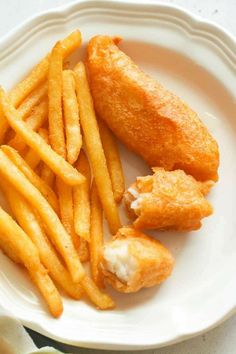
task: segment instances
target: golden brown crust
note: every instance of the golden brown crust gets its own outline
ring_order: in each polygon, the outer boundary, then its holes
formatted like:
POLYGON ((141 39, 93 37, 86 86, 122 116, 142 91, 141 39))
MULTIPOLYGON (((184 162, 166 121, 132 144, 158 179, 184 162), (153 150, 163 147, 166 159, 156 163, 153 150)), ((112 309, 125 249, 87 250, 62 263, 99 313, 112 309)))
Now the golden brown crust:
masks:
POLYGON ((114 274, 110 272, 105 259, 103 259, 103 264, 102 266, 104 274, 108 282, 117 290, 125 293, 136 292, 143 288, 147 288, 161 283, 171 274, 174 264, 174 260, 170 252, 158 241, 150 237, 131 227, 123 227, 118 232, 116 236, 107 244, 111 244, 116 240, 120 240, 129 242, 129 254, 136 259, 138 265, 137 270, 132 278, 127 284, 123 282, 114 274))
POLYGON ((88 55, 87 62, 90 78, 91 89, 94 101, 95 108, 99 116, 104 119, 110 128, 129 148, 142 156, 150 166, 161 166, 168 170, 181 168, 199 180, 217 180, 218 176, 217 172, 219 161, 218 145, 193 110, 178 97, 165 89, 160 84, 140 70, 131 59, 116 46, 117 41, 107 36, 96 36, 89 41, 88 48, 88 55))
POLYGON ((132 209, 131 204, 135 199, 128 190, 125 194, 124 198, 126 206, 129 211, 129 215, 133 215, 135 211, 137 219, 134 222, 134 227, 138 229, 155 229, 166 230, 170 229, 182 231, 198 230, 201 226, 201 219, 212 214, 213 210, 209 202, 204 197, 214 183, 212 181, 204 182, 197 182, 192 176, 185 174, 182 170, 170 171, 166 171, 162 168, 154 168, 154 176, 138 177, 136 182, 130 187, 136 190, 141 197, 138 201, 136 208, 132 209))

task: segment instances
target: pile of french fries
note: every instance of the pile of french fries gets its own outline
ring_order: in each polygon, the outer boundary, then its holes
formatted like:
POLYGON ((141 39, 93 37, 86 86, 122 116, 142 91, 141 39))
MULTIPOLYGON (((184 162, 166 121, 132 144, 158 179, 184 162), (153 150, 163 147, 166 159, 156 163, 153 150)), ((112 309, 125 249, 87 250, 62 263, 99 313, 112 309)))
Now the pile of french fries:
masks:
POLYGON ((0 87, 0 187, 4 194, 12 212, 12 217, 0 207, 0 248, 13 261, 26 268, 30 277, 47 303, 50 313, 57 318, 63 311, 63 303, 59 291, 63 290, 67 295, 76 300, 86 297, 99 309, 114 308, 114 301, 103 291, 104 281, 100 266, 103 243, 103 211, 107 220, 111 234, 115 234, 121 226, 117 205, 121 201, 124 191, 124 180, 121 163, 115 140, 108 128, 101 122, 97 123, 84 64, 80 61, 73 69, 66 69, 65 59, 74 51, 81 46, 81 33, 77 30, 61 41, 57 42, 49 54, 19 83, 8 94, 0 87), (83 262, 89 262, 91 277, 84 269, 83 262))

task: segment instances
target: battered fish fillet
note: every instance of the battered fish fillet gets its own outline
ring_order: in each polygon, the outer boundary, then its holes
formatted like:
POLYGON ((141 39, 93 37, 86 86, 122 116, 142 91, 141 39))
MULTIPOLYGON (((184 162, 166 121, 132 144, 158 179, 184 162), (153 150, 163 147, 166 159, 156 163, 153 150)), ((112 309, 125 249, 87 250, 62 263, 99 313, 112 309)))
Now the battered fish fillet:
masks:
POLYGON ((130 217, 136 218, 134 222, 134 227, 138 229, 149 229, 189 231, 201 228, 201 219, 212 214, 213 210, 210 204, 204 197, 207 194, 214 183, 213 181, 202 182, 196 181, 192 176, 185 174, 183 170, 170 171, 166 171, 162 168, 154 168, 154 176, 138 177, 136 181, 126 192, 124 198, 127 209, 129 213, 130 217))
POLYGON ((102 268, 105 276, 109 283, 117 290, 125 293, 136 292, 142 288, 152 287, 153 286, 161 283, 171 274, 174 264, 174 260, 170 252, 159 242, 130 227, 123 227, 118 232, 116 236, 108 243, 104 247, 102 268))
POLYGON ((140 70, 138 66, 124 53, 116 45, 121 39, 107 36, 96 36, 90 40, 87 49, 87 67, 89 72, 91 89, 96 111, 99 117, 106 121, 109 127, 120 140, 129 148, 143 157, 150 166, 159 166, 169 170, 182 169, 199 180, 218 180, 217 172, 219 161, 218 145, 194 111, 178 97, 167 90, 159 83, 140 70))

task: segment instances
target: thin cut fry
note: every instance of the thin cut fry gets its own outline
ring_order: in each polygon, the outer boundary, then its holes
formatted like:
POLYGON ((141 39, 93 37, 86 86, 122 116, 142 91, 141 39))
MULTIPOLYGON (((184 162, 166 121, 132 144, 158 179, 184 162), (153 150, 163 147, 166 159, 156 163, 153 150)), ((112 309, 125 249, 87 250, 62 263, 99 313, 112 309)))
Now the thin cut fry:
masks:
POLYGON ((24 101, 22 102, 18 108, 18 111, 20 115, 21 115, 23 120, 30 115, 34 107, 36 106, 46 97, 47 93, 47 83, 45 82, 39 87, 38 87, 28 95, 24 101))
POLYGON ((41 269, 34 271, 29 270, 29 273, 32 280, 38 288, 40 292, 45 299, 49 308, 50 313, 55 317, 60 317, 63 311, 63 306, 61 298, 59 293, 44 267, 41 264, 41 269))
POLYGON ((28 179, 39 191, 44 197, 52 207, 55 211, 57 214, 59 211, 59 207, 57 197, 55 193, 27 164, 23 158, 17 153, 17 151, 10 147, 5 145, 4 144, 1 148, 4 152, 10 159, 28 179))
MULTIPOLYGON (((25 79, 16 85, 16 86, 10 93, 10 100, 13 106, 17 108, 24 99, 37 87, 46 79, 48 73, 49 61, 50 55, 48 55, 37 64, 25 79)), ((71 54, 76 48, 80 47, 82 40, 80 31, 77 30, 73 32, 62 41, 62 54, 64 58, 71 54)), ((0 144, 2 144, 6 132, 9 126, 8 122, 5 118, 3 112, 0 112, 0 144)))
POLYGON ((81 284, 84 290, 89 298, 99 309, 104 310, 114 308, 115 304, 113 300, 106 294, 101 292, 99 289, 90 277, 86 276, 82 279, 81 284))
POLYGON ((22 121, 16 109, 13 107, 3 89, 0 87, 0 104, 5 115, 9 123, 16 133, 18 133, 31 148, 36 151, 41 158, 54 172, 56 174, 61 177, 64 181, 66 183, 73 186, 81 183, 85 180, 83 176, 67 162, 63 158, 53 151, 49 145, 41 138, 41 136, 28 127, 26 123, 22 121))
MULTIPOLYGON (((33 150, 30 147, 26 153, 25 152, 24 159, 25 161, 34 171, 36 167, 37 167, 41 160, 39 155, 33 150)), ((48 143, 48 134, 46 129, 44 128, 40 128, 38 132, 41 137, 48 143)))
POLYGON ((79 282, 84 275, 84 270, 81 264, 78 256, 69 236, 60 221, 57 215, 46 200, 42 195, 16 166, 12 162, 1 149, 0 151, 0 174, 7 179, 7 181, 13 185, 21 195, 23 195, 28 202, 37 210, 46 228, 47 233, 66 263, 71 276, 74 282, 79 282))
MULTIPOLYGON (((42 162, 41 165, 41 170, 40 174, 41 178, 49 187, 53 188, 55 177, 55 176, 52 170, 46 164, 42 162)), ((40 128, 39 133, 44 139, 48 144, 49 142, 48 131, 45 129, 40 128)))
POLYGON ((122 200, 125 189, 125 185, 123 171, 119 154, 118 148, 114 137, 112 133, 103 121, 99 121, 99 128, 103 147, 110 176, 114 195, 115 200, 118 204, 122 200))
POLYGON ((99 131, 93 106, 92 98, 90 92, 85 69, 83 63, 79 63, 75 68, 75 73, 77 96, 80 109, 80 119, 84 135, 86 146, 91 163, 100 199, 104 209, 105 215, 108 221, 109 227, 112 233, 115 234, 121 226, 117 206, 114 199, 111 182, 101 141, 99 131))
MULTIPOLYGON (((34 107, 34 109, 32 113, 26 120, 27 125, 33 130, 36 131, 44 124, 47 119, 48 113, 48 106, 46 100, 41 102, 38 106, 34 107)), ((23 151, 26 146, 26 144, 22 138, 18 135, 16 134, 7 144, 14 148, 19 152, 23 151)))
POLYGON ((77 236, 79 239, 79 247, 78 252, 80 260, 82 263, 87 262, 88 262, 90 257, 89 254, 89 250, 88 243, 86 240, 82 238, 77 235, 77 236))
POLYGON ((74 228, 73 207, 73 202, 72 187, 67 185, 61 180, 57 177, 56 182, 57 192, 59 201, 60 211, 60 218, 63 225, 68 234, 70 235, 72 243, 73 243, 75 248, 78 252, 80 245, 79 238, 76 234, 74 228))
POLYGON ((49 64, 48 79, 48 112, 49 132, 49 136, 50 144, 55 152, 66 159, 66 149, 64 131, 62 111, 62 71, 63 63, 61 43, 59 41, 54 47, 51 53, 49 64))
POLYGON ((53 316, 58 317, 63 312, 63 308, 60 296, 56 288, 48 275, 46 270, 43 266, 40 261, 38 252, 35 246, 29 238, 17 223, 0 207, 0 237, 11 244, 12 247, 14 247, 15 251, 19 256, 23 263, 30 273, 39 289, 46 301, 53 316))
POLYGON ((77 284, 73 283, 68 272, 57 255, 47 237, 40 223, 39 219, 30 206, 26 200, 13 188, 6 181, 1 181, 1 188, 3 188, 5 194, 10 205, 11 209, 19 224, 25 232, 30 238, 37 248, 39 252, 40 259, 43 265, 48 269, 49 273, 53 280, 63 288, 66 292, 70 296, 75 299, 80 299, 82 295, 82 291, 81 287, 77 284))
POLYGON ((54 184, 55 176, 54 172, 44 163, 43 164, 41 170, 41 175, 40 173, 41 178, 48 186, 52 188, 54 184))
POLYGON ((91 191, 91 215, 90 238, 89 248, 90 252, 90 262, 92 277, 94 281, 99 288, 104 287, 104 282, 103 275, 100 268, 101 259, 102 255, 103 239, 103 222, 102 207, 99 198, 95 182, 93 180, 91 191))
POLYGON ((70 164, 74 164, 77 159, 79 155, 80 150, 82 146, 82 138, 80 129, 78 104, 75 89, 75 83, 74 78, 73 71, 69 70, 63 70, 63 103, 65 126, 66 138, 67 156, 67 160, 70 164))
POLYGON ((74 214, 74 220, 75 230, 76 234, 85 240, 90 241, 90 194, 91 174, 90 169, 89 162, 83 150, 81 150, 79 157, 75 166, 80 173, 86 178, 86 181, 82 184, 78 186, 73 187, 74 214))
POLYGON ((3 238, 5 237, 0 237, 0 248, 7 257, 11 259, 14 263, 21 265, 22 265, 22 262, 19 256, 16 254, 14 246, 13 246, 8 242, 3 238))

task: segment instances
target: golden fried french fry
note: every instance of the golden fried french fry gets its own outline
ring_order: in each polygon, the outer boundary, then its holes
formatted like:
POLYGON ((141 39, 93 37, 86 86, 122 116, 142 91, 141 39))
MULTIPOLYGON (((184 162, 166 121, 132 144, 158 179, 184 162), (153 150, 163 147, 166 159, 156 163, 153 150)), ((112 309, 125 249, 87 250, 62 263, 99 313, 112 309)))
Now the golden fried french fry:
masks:
POLYGON ((40 260, 37 248, 35 246, 29 238, 17 223, 0 207, 0 237, 2 238, 12 246, 24 265, 28 270, 46 301, 48 305, 50 311, 53 316, 58 317, 62 313, 63 309, 62 302, 59 294, 57 290, 52 281, 48 275, 46 270, 41 263, 40 260))
POLYGON ((48 235, 63 258, 68 268, 70 274, 74 282, 79 282, 84 275, 84 270, 81 264, 77 253, 71 241, 70 237, 65 230, 58 217, 47 201, 38 190, 26 177, 13 163, 0 148, 0 175, 4 177, 10 183, 15 187, 20 194, 24 196, 27 201, 31 204, 39 214, 45 226, 48 235))
POLYGON ((32 280, 38 288, 42 296, 43 296, 47 303, 50 312, 55 318, 60 317, 63 311, 63 306, 61 298, 59 293, 51 279, 47 273, 46 269, 41 265, 40 269, 35 271, 33 271, 29 270, 29 273, 32 280))
POLYGON ((75 230, 76 234, 85 240, 90 241, 90 193, 91 175, 89 162, 83 150, 81 150, 79 157, 75 165, 77 169, 86 179, 86 181, 78 186, 73 187, 74 214, 74 220, 75 230))
POLYGON ((76 234, 74 228, 73 206, 73 202, 72 187, 65 184, 61 179, 57 178, 56 181, 57 195, 58 195, 60 210, 60 218, 63 225, 68 234, 70 235, 72 243, 73 243, 75 248, 78 252, 80 245, 79 238, 76 234))
MULTIPOLYGON (((48 113, 48 107, 47 102, 46 100, 41 102, 38 106, 34 107, 34 108, 31 115, 30 116, 26 118, 26 122, 29 127, 33 130, 36 131, 44 124, 47 119, 48 113)), ((26 146, 26 144, 22 138, 21 136, 16 134, 7 144, 14 148, 20 152, 24 150, 26 146)))
POLYGON ((89 245, 90 257, 90 261, 91 271, 92 277, 97 286, 100 288, 104 287, 104 280, 103 275, 101 271, 100 266, 102 256, 103 240, 103 218, 102 207, 99 198, 95 181, 93 181, 91 189, 91 211, 90 234, 90 241, 89 245))
POLYGON ((57 214, 59 211, 59 207, 57 197, 54 191, 35 173, 25 161, 17 152, 17 151, 10 147, 11 146, 2 145, 1 149, 19 169, 28 179, 39 191, 44 197, 52 207, 57 214))
POLYGON ((78 252, 80 260, 82 263, 87 262, 88 262, 90 257, 89 255, 89 251, 88 242, 84 239, 80 237, 77 234, 77 236, 79 239, 79 247, 78 252))
POLYGON ((44 83, 31 92, 20 105, 17 109, 23 120, 25 120, 31 113, 35 106, 37 106, 47 95, 47 82, 44 82, 44 83))
MULTIPOLYGON (((53 188, 55 176, 52 170, 46 164, 42 162, 41 165, 41 170, 40 174, 41 178, 49 187, 53 188)), ((49 143, 48 131, 45 129, 41 128, 40 130, 39 128, 39 134, 44 138, 45 142, 49 143)))
POLYGON ((40 173, 41 178, 48 186, 52 188, 54 184, 55 176, 54 172, 44 163, 43 164, 41 170, 41 175, 40 173))
POLYGON ((75 89, 75 84, 73 71, 69 70, 63 70, 63 101, 64 117, 66 137, 67 160, 70 164, 74 164, 77 159, 79 155, 80 150, 82 146, 82 137, 80 128, 79 117, 79 112, 77 99, 75 89))
POLYGON ((62 111, 62 75, 63 61, 61 44, 59 41, 54 47, 51 53, 49 64, 48 79, 48 112, 49 132, 49 136, 50 144, 55 152, 66 159, 66 149, 64 131, 62 111))
POLYGON ((41 136, 28 127, 26 123, 22 121, 17 111, 10 102, 7 96, 2 88, 0 88, 0 104, 3 111, 8 121, 11 126, 24 140, 41 158, 54 172, 56 174, 61 177, 64 182, 70 185, 76 185, 81 183, 85 180, 83 176, 66 161, 60 156, 52 150, 50 146, 45 142, 41 136))
MULTIPOLYGON (((26 153, 25 152, 24 158, 25 162, 34 170, 37 167, 41 160, 39 155, 33 150, 30 147, 26 153)), ((43 128, 40 128, 38 132, 41 137, 48 143, 48 134, 47 129, 43 128)))
MULTIPOLYGON (((47 78, 48 71, 50 54, 43 58, 40 63, 36 65, 26 78, 16 85, 16 87, 11 90, 10 95, 10 100, 13 106, 17 108, 26 97, 47 78)), ((74 50, 80 47, 82 41, 80 32, 81 31, 77 30, 73 32, 62 41, 62 54, 64 58, 71 54, 74 50)), ((6 132, 9 126, 8 122, 5 118, 3 112, 0 112, 0 144, 2 144, 6 132)))
POLYGON ((41 137, 43 138, 46 143, 49 143, 48 132, 47 128, 39 128, 38 132, 41 137))
POLYGON ((80 111, 80 119, 89 158, 91 162, 93 172, 101 202, 108 222, 111 233, 115 234, 121 226, 117 206, 115 202, 110 178, 102 145, 93 105, 91 94, 89 88, 88 82, 84 65, 80 62, 74 69, 75 75, 77 95, 80 111))
POLYGON ((123 171, 119 154, 118 148, 114 137, 112 133, 103 121, 99 121, 99 126, 100 134, 105 155, 109 173, 110 175, 114 196, 116 202, 118 203, 122 200, 125 189, 125 185, 123 171))
POLYGON ((36 169, 39 164, 41 160, 39 156, 39 155, 36 154, 35 151, 30 148, 29 148, 27 152, 25 153, 24 158, 25 162, 34 170, 36 169))
MULTIPOLYGON (((65 290, 68 295, 75 299, 80 299, 82 295, 82 288, 77 284, 73 283, 68 272, 57 255, 47 237, 40 223, 40 220, 26 200, 10 185, 6 181, 2 180, 1 183, 1 187, 3 190, 10 205, 12 211, 17 221, 22 228, 25 232, 30 238, 37 248, 39 252, 40 259, 42 263, 48 270, 50 275, 55 282, 60 285, 61 288, 65 290)), ((8 252, 11 254, 12 252, 8 252)))
POLYGON ((8 242, 3 238, 5 237, 0 237, 0 248, 7 257, 11 259, 14 263, 22 265, 22 262, 19 256, 16 254, 14 246, 13 246, 8 242))
POLYGON ((93 281, 89 276, 86 276, 82 279, 81 284, 84 290, 89 298, 98 308, 102 310, 114 308, 115 304, 113 300, 106 294, 101 292, 94 282, 93 281))

